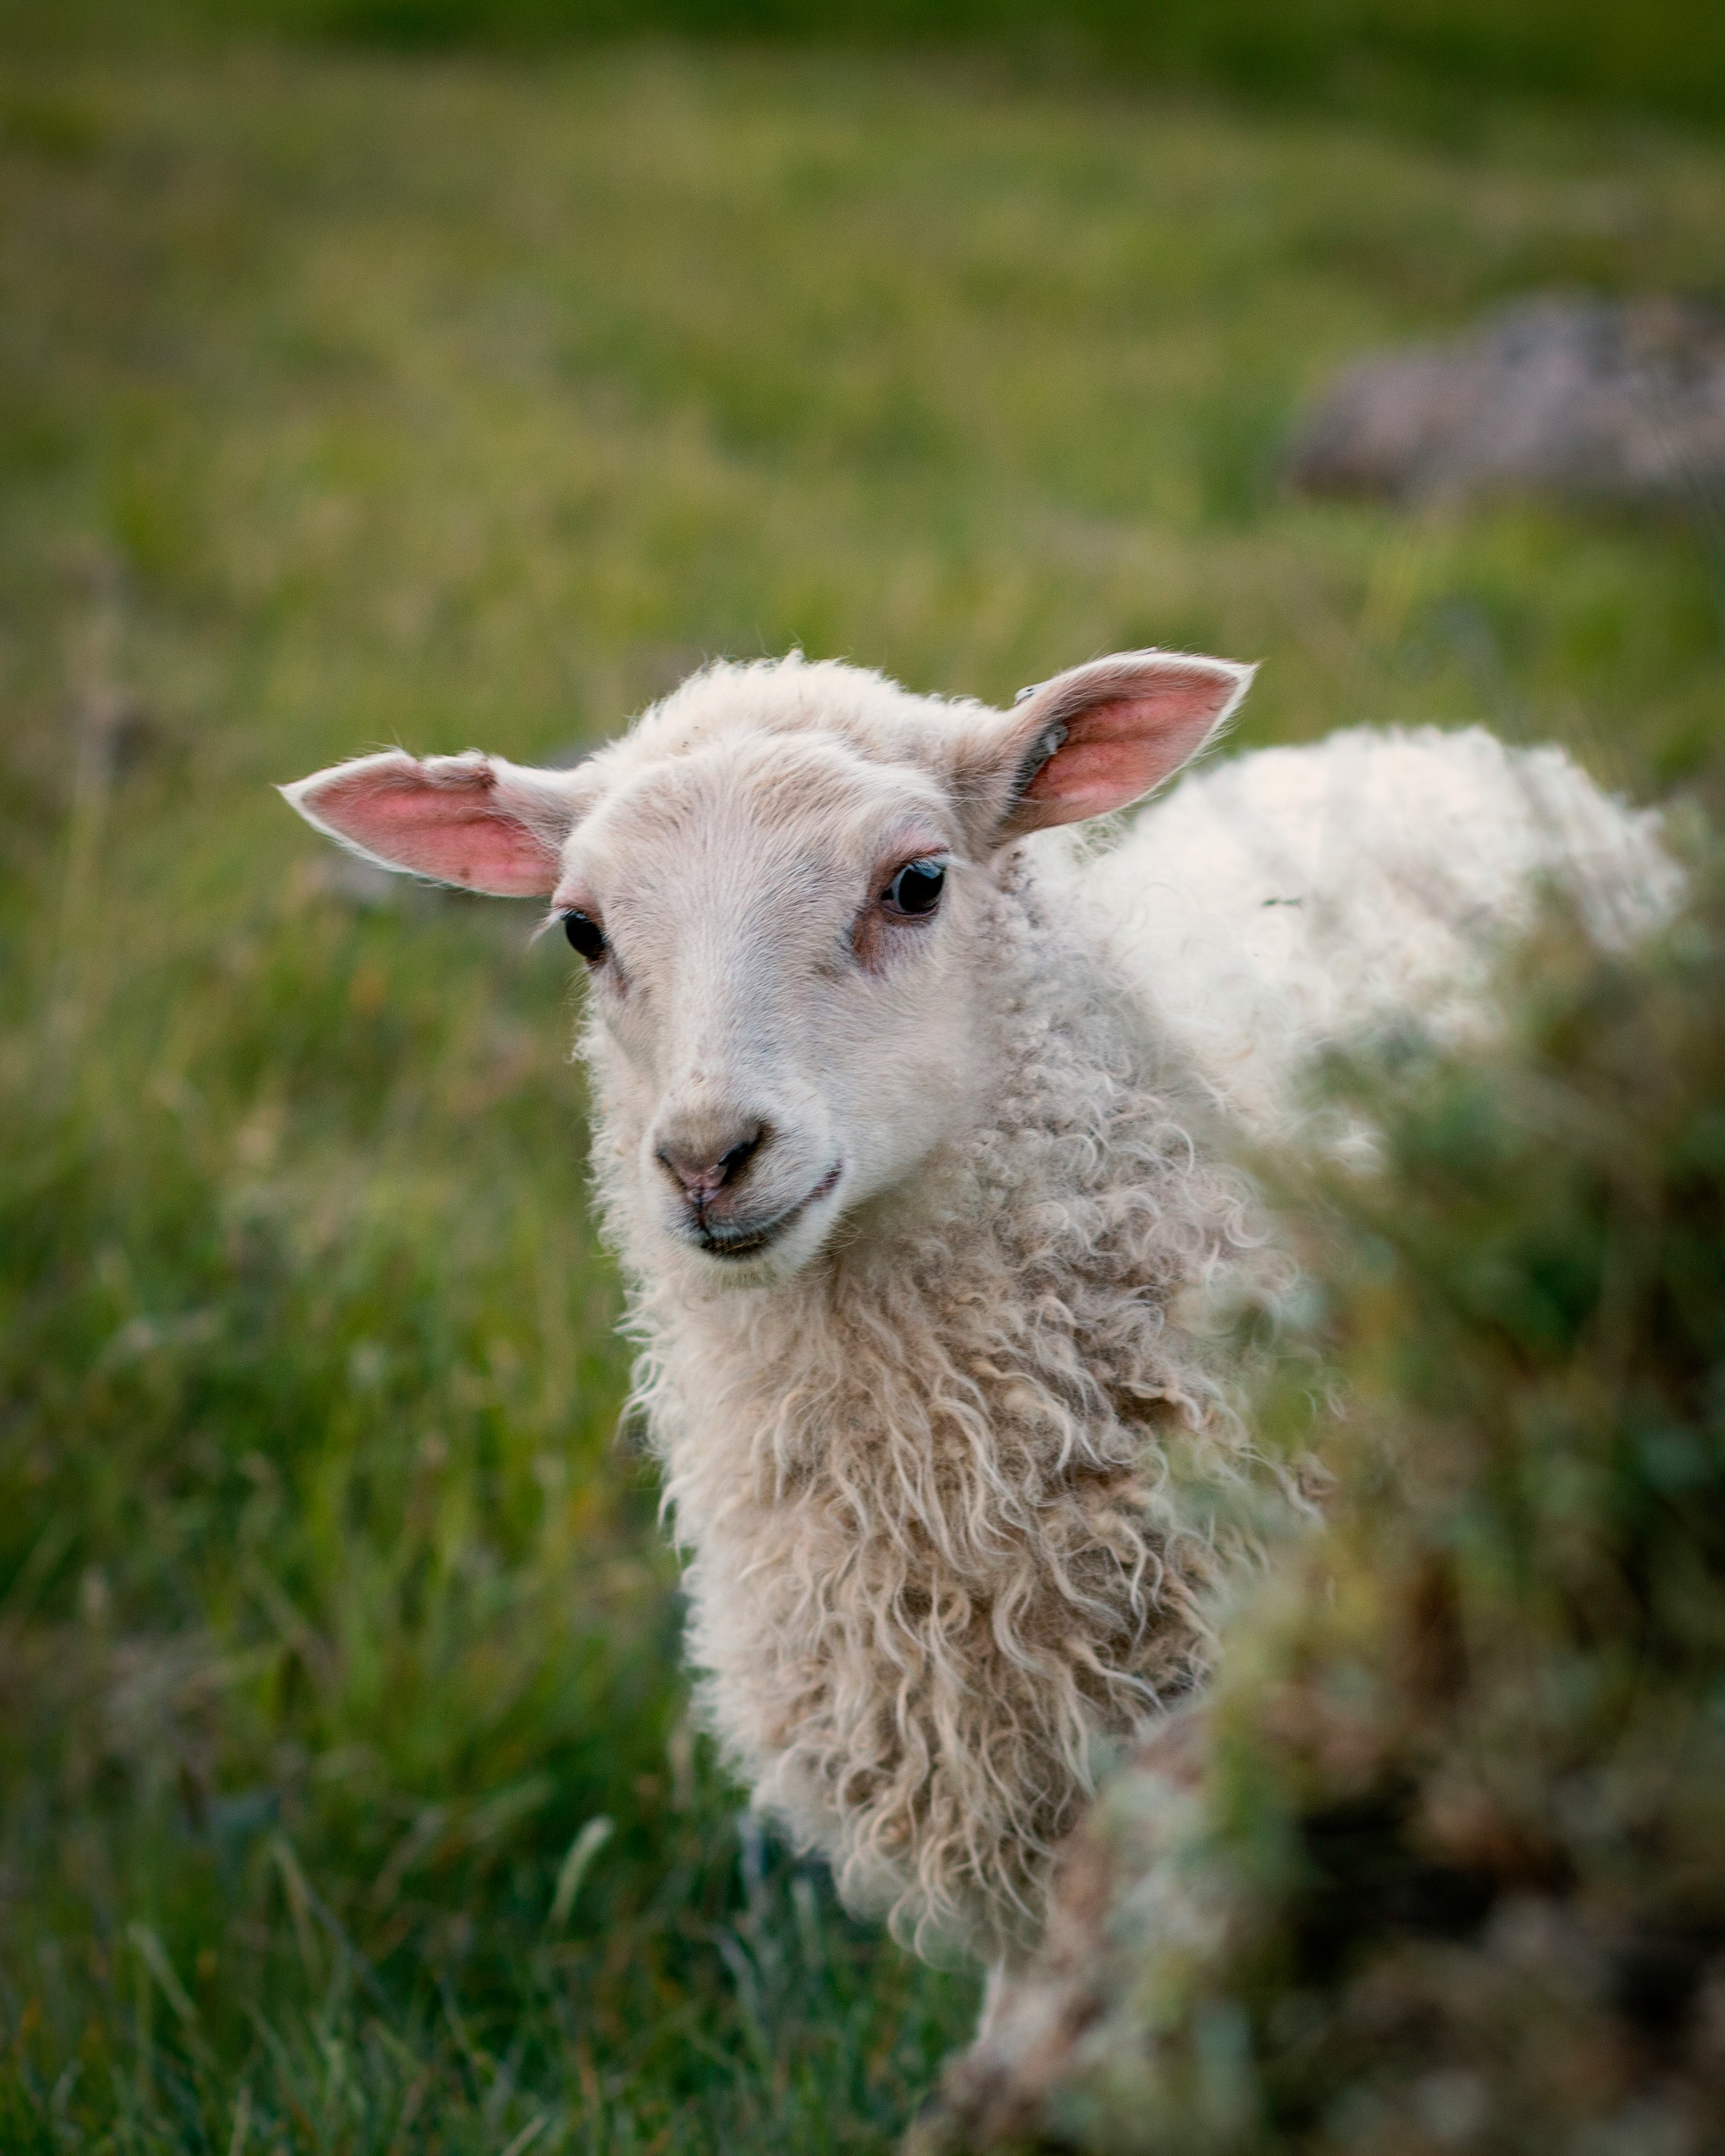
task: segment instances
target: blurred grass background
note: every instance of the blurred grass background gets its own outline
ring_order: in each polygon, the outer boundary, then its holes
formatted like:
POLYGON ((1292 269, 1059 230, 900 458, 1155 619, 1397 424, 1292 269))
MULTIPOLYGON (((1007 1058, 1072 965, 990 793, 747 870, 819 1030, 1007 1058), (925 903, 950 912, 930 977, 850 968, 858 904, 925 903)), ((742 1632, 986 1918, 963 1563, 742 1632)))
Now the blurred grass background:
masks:
POLYGON ((409 49, 465 45, 537 52, 639 34, 832 46, 857 50, 969 51, 1021 73, 1117 71, 1147 82, 1219 85, 1274 101, 1381 102, 1387 93, 1435 110, 1459 88, 1553 95, 1615 108, 1633 107, 1716 123, 1725 118, 1725 19, 1704 0, 1646 0, 1632 8, 1609 0, 147 0, 0 1, 0 19, 54 41, 121 34, 225 38, 263 33, 409 49))
MULTIPOLYGON (((1289 498, 1276 456, 1298 402, 1340 358, 1531 288, 1672 289, 1725 301, 1725 147, 1704 123, 1711 18, 1648 8, 1591 44, 1534 99, 1521 63, 1413 64, 1382 101, 1313 64, 1203 62, 1169 69, 1050 13, 985 53, 873 52, 795 40, 801 15, 593 14, 572 43, 547 10, 59 8, 0 5, 0 2145, 8 2150, 814 2150, 886 2148, 974 2008, 969 1979, 924 1970, 839 1917, 823 1880, 752 1830, 685 1717, 673 1580, 645 1471, 618 1433, 617 1286, 586 1217, 567 966, 518 908, 375 885, 319 850, 268 787, 374 744, 552 757, 606 733, 705 654, 805 648, 994 698, 1096 651, 1156 641, 1266 660, 1242 738, 1297 740, 1358 719, 1437 719, 1567 741, 1609 782, 1657 794, 1715 759, 1725 680, 1725 521, 1620 521, 1512 505, 1421 515, 1289 498), (1669 95, 1620 55, 1666 34, 1695 59, 1669 95)), ((1489 16, 1432 7, 1394 19, 1491 43, 1489 16)), ((1280 15, 1317 53, 1339 16, 1280 15)))

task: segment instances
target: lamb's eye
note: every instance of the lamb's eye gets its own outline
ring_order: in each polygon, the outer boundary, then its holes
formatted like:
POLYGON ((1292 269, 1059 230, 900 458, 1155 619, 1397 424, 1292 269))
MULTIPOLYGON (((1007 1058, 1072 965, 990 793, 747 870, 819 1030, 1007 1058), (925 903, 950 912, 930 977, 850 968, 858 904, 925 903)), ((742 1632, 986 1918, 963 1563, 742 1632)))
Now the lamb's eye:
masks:
POLYGON ((940 901, 946 874, 945 865, 936 860, 922 859, 908 863, 896 874, 885 894, 886 902, 898 911, 910 916, 931 914, 940 901))
POLYGON ((563 913, 562 921, 567 942, 589 963, 597 963, 604 957, 607 947, 604 934, 598 922, 582 911, 572 910, 563 913))

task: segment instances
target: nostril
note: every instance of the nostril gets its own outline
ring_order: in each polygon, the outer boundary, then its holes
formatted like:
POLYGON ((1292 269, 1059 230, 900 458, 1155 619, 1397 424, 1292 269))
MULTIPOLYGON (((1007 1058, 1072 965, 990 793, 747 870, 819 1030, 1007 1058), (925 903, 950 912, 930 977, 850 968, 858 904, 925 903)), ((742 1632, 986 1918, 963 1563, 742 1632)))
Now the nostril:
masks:
POLYGON ((762 1145, 765 1134, 765 1125, 757 1125, 750 1133, 729 1148, 716 1163, 721 1187, 737 1178, 762 1145))
POLYGON ((768 1135, 765 1124, 757 1122, 716 1153, 711 1144, 665 1142, 656 1150, 656 1157, 676 1181, 690 1201, 698 1210, 710 1202, 719 1191, 739 1178, 768 1135))
POLYGON ((718 1188, 716 1180, 711 1180, 711 1171, 705 1166, 688 1163, 668 1146, 662 1145, 656 1150, 656 1158, 688 1195, 697 1203, 702 1202, 708 1191, 718 1188))

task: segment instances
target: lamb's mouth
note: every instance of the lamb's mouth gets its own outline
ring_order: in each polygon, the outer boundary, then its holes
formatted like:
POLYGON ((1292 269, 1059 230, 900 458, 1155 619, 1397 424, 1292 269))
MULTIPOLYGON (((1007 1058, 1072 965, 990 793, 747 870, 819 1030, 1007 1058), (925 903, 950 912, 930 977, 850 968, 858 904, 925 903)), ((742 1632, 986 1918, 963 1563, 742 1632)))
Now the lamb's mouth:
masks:
POLYGON ((842 1162, 834 1162, 814 1188, 790 1207, 768 1220, 752 1227, 728 1229, 701 1221, 696 1227, 701 1246, 709 1254, 728 1260, 756 1255, 782 1237, 801 1217, 835 1188, 842 1173, 842 1162))

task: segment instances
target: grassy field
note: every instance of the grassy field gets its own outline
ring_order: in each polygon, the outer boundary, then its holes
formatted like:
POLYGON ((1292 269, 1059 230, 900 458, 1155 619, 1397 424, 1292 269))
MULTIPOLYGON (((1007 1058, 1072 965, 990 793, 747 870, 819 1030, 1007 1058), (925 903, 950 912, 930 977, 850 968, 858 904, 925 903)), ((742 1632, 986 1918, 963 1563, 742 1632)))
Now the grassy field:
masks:
POLYGON ((617 1286, 586 1218, 567 958, 511 907, 373 886, 320 851, 269 786, 375 743, 550 757, 605 733, 705 654, 807 648, 996 698, 1092 652, 1154 640, 1265 660, 1243 738, 1297 739, 1358 719, 1437 718, 1567 740, 1609 781, 1656 793, 1715 757, 1725 710, 1725 526, 1583 520, 1525 506, 1422 517, 1288 499, 1276 458, 1296 403, 1339 357, 1536 286, 1676 287, 1725 300, 1725 152, 1699 137, 1481 106, 1447 146, 1368 126, 823 60, 664 50, 531 64, 273 55, 0 60, 0 2147, 10 2151, 813 2151, 886 2148, 974 2007, 968 1977, 926 1971, 841 1918, 820 1876, 754 1831, 686 1716, 674 1584, 648 1474, 618 1425, 617 1286))
POLYGON ((1725 121, 1725 18, 1704 0, 1518 0, 1510 8, 1496 0, 0 0, 0 36, 49 48, 109 41, 228 43, 255 37, 413 51, 469 49, 545 54, 642 35, 879 53, 967 54, 1023 77, 1219 87, 1275 105, 1317 101, 1337 111, 1396 104, 1404 118, 1455 120, 1480 95, 1531 94, 1613 110, 1656 113, 1718 129, 1725 121))

